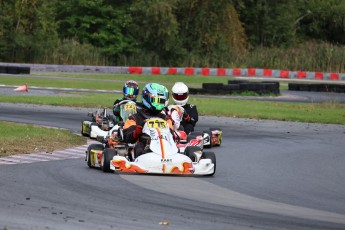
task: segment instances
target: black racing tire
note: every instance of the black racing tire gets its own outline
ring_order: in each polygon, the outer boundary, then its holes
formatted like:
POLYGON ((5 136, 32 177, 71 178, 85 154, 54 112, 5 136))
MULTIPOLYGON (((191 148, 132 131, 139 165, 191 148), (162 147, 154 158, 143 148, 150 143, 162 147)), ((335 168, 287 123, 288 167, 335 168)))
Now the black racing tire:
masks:
POLYGON ((207 130, 203 131, 203 135, 205 132, 209 137, 208 136, 210 144, 206 144, 206 146, 204 141, 204 148, 211 148, 212 146, 212 131, 210 130, 207 130))
POLYGON ((217 130, 221 131, 221 129, 216 127, 212 127, 208 129, 211 131, 217 130))
POLYGON ((187 143, 189 143, 192 139, 196 139, 196 135, 193 135, 191 134, 187 136, 187 143))
POLYGON ((115 149, 107 148, 103 151, 102 158, 102 171, 107 173, 108 172, 112 172, 112 170, 110 168, 110 162, 116 154, 117 154, 115 149))
MULTIPOLYGON (((219 130, 220 131, 222 130, 219 128, 210 128, 211 133, 213 131, 219 130)), ((216 144, 216 146, 220 146, 222 142, 222 138, 219 139, 219 144, 216 144)))
POLYGON ((247 83, 250 81, 246 80, 228 80, 228 84, 236 84, 247 83))
POLYGON ((21 67, 15 66, 7 66, 7 73, 10 74, 19 74, 19 68, 21 67))
POLYGON ((193 131, 189 134, 192 135, 197 136, 201 136, 204 134, 200 131, 193 131))
POLYGON ((215 93, 216 92, 223 87, 223 83, 202 83, 202 88, 205 89, 213 91, 213 89, 215 93))
POLYGON ((91 162, 90 155, 91 150, 102 150, 102 151, 104 150, 104 146, 101 144, 92 144, 88 146, 86 153, 86 160, 88 167, 93 168, 94 168, 94 167, 91 162))
POLYGON ((219 139, 219 144, 216 144, 216 146, 221 146, 222 142, 222 138, 219 139))
POLYGON ((86 133, 84 129, 84 124, 83 123, 85 122, 82 122, 81 135, 85 137, 89 137, 89 134, 86 133))
POLYGON ((192 161, 192 162, 196 162, 196 157, 194 153, 196 151, 202 151, 202 149, 200 147, 196 146, 187 146, 184 152, 185 155, 189 157, 192 161))
POLYGON ((7 66, 0 66, 0 73, 2 74, 6 74, 7 72, 7 66))
POLYGON ((213 176, 215 174, 216 170, 216 157, 214 152, 209 151, 205 151, 204 153, 203 151, 202 159, 210 159, 214 165, 214 171, 211 175, 210 173, 209 176, 213 176))

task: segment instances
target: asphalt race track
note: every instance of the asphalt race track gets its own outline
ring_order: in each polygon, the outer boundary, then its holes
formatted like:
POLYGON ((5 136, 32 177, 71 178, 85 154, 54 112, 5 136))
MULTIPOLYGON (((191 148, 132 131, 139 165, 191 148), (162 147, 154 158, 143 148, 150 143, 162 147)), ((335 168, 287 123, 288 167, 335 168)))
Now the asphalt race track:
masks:
MULTIPOLYGON (((224 133, 222 146, 211 149, 217 154, 217 173, 212 177, 192 177, 128 175, 107 174, 97 170, 88 168, 83 158, 42 162, 28 164, 0 165, 0 229, 164 229, 321 229, 345 229, 345 127, 340 125, 328 125, 232 118, 201 117, 198 126, 199 131, 211 127, 221 127, 224 133)), ((0 120, 30 123, 69 129, 73 132, 80 133, 81 122, 86 116, 88 109, 0 103, 0 120)))

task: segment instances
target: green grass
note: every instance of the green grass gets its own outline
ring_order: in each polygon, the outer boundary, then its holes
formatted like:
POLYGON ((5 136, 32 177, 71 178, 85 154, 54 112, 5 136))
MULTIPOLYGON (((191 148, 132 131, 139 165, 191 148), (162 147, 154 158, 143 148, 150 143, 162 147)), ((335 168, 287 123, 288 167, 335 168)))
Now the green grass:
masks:
MULTIPOLYGON (((230 117, 265 119, 318 123, 341 124, 345 124, 345 105, 336 102, 320 103, 300 103, 278 102, 272 102, 248 100, 243 100, 224 98, 212 98, 200 97, 191 95, 189 102, 193 104, 197 105, 198 111, 200 115, 210 115, 230 117)), ((0 96, 0 102, 22 103, 35 104, 56 105, 91 108, 104 107, 111 107, 116 98, 120 95, 110 94, 88 94, 75 94, 72 96, 29 96, 25 95, 15 96, 0 96)))
POLYGON ((301 103, 275 102, 244 100, 236 100, 212 98, 193 98, 191 101, 196 104, 199 111, 205 115, 212 115, 230 117, 252 118, 259 119, 279 120, 286 121, 294 121, 315 123, 340 124, 345 124, 345 105, 337 103, 311 103, 313 104, 301 103))
POLYGON ((41 127, 33 125, 12 123, 13 122, 4 122, 0 121, 0 157, 16 154, 23 153, 43 152, 47 152, 52 151, 58 149, 63 149, 75 146, 86 144, 86 138, 73 134, 66 130, 57 129, 41 127))
MULTIPOLYGON (((175 82, 180 81, 185 82, 188 86, 201 89, 202 83, 222 83, 227 84, 227 81, 234 78, 228 77, 193 76, 171 75, 139 75, 117 74, 97 74, 99 75, 91 74, 59 74, 58 75, 44 74, 45 78, 35 78, 15 76, 0 76, 0 83, 7 85, 21 85, 26 84, 29 86, 47 87, 74 88, 92 89, 113 90, 122 90, 125 81, 132 79, 137 81, 141 89, 147 82, 156 82, 165 85, 170 90, 175 82), (56 79, 57 76, 61 79, 56 79)), ((43 74, 37 75, 33 74, 33 76, 40 76, 43 74)))

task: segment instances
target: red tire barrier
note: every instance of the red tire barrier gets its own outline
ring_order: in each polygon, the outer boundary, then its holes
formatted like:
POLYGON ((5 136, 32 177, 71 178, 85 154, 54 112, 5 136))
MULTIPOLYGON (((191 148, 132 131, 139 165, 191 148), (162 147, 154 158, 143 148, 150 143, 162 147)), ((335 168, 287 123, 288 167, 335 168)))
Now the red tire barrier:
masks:
POLYGON ((186 75, 218 76, 247 77, 266 77, 271 78, 294 79, 322 80, 339 81, 345 81, 345 73, 332 73, 314 72, 300 71, 278 70, 268 69, 246 68, 232 68, 234 69, 226 68, 198 68, 188 67, 184 68, 166 67, 128 67, 128 74, 150 74, 155 75, 162 74, 175 75, 179 74, 186 75), (145 69, 145 71, 142 70, 145 69))
POLYGON ((218 76, 226 76, 226 69, 222 68, 218 69, 217 74, 218 72, 218 76))
POLYGON ((152 67, 152 74, 155 75, 160 75, 161 72, 159 67, 152 67))
POLYGON ((297 78, 300 79, 305 79, 306 77, 306 72, 304 71, 298 71, 297 74, 297 78))
POLYGON ((248 76, 256 76, 256 69, 254 68, 249 68, 248 71, 248 76))
POLYGON ((142 67, 129 67, 129 73, 132 74, 142 74, 142 67))

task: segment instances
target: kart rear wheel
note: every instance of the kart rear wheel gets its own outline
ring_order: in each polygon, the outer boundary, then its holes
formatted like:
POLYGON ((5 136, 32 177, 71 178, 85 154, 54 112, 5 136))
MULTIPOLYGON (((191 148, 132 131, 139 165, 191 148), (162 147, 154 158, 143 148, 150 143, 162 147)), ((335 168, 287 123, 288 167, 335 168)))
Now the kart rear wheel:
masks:
POLYGON ((219 141, 218 145, 217 143, 216 146, 220 146, 222 142, 222 138, 220 138, 219 141))
POLYGON ((211 131, 213 131, 217 130, 222 131, 220 130, 222 129, 213 127, 208 129, 211 131))
POLYGON ((112 172, 112 170, 110 168, 110 162, 116 154, 117 154, 115 149, 106 148, 103 152, 102 157, 102 168, 103 172, 112 172))
POLYGON ((188 144, 191 140, 196 139, 196 135, 193 135, 191 134, 187 136, 187 142, 188 144))
POLYGON ((81 135, 85 137, 89 137, 89 136, 84 130, 84 125, 82 125, 81 135))
MULTIPOLYGON (((219 137, 218 135, 218 139, 219 139, 217 144, 216 145, 216 146, 220 146, 222 142, 222 137, 221 136, 219 137)), ((219 128, 210 128, 211 132, 214 131, 221 131, 221 129, 219 128)))
POLYGON ((185 155, 189 157, 192 161, 193 162, 197 161, 196 160, 196 155, 193 153, 197 151, 202 151, 202 149, 200 147, 196 146, 187 146, 184 152, 185 155))
POLYGON ((81 135, 85 137, 89 137, 89 132, 88 134, 86 128, 85 130, 84 120, 82 123, 81 131, 81 135))
POLYGON ((92 144, 88 146, 86 153, 86 159, 88 167, 93 168, 94 168, 95 164, 96 163, 92 162, 91 156, 90 153, 91 155, 91 150, 99 150, 103 151, 104 150, 104 146, 101 144, 92 144))
POLYGON ((213 176, 215 174, 216 170, 216 157, 214 152, 206 151, 202 153, 204 154, 203 155, 202 158, 205 159, 210 159, 214 165, 214 170, 212 174, 209 174, 209 176, 213 176))
POLYGON ((189 134, 191 135, 198 136, 202 136, 203 134, 203 132, 199 131, 194 131, 189 134))

